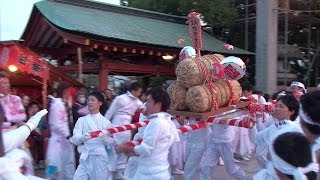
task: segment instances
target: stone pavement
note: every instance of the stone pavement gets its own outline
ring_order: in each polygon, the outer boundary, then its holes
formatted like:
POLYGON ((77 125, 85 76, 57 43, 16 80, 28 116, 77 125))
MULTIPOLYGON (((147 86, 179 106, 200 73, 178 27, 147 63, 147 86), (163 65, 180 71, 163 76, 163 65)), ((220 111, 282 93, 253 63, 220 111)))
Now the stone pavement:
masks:
MULTIPOLYGON (((260 167, 257 162, 254 156, 250 161, 241 160, 240 163, 237 163, 245 172, 247 175, 247 179, 250 180, 255 173, 260 170, 260 167)), ((232 180, 233 178, 227 174, 226 170, 225 170, 224 166, 217 166, 216 170, 215 168, 213 179, 216 180, 232 180)), ((41 170, 36 170, 36 175, 42 177, 44 177, 44 173, 43 169, 41 170)), ((171 179, 176 180, 183 180, 183 176, 181 175, 176 175, 171 179)))
MULTIPOLYGON (((252 179, 252 176, 261 169, 257 162, 255 157, 248 161, 242 160, 241 159, 240 163, 237 163, 245 172, 247 174, 247 178, 248 180, 252 179)), ((226 170, 225 170, 224 166, 217 166, 214 172, 213 180, 232 180, 233 178, 227 174, 226 170)), ((174 177, 173 175, 173 180, 183 180, 183 176, 181 175, 175 175, 174 177)))

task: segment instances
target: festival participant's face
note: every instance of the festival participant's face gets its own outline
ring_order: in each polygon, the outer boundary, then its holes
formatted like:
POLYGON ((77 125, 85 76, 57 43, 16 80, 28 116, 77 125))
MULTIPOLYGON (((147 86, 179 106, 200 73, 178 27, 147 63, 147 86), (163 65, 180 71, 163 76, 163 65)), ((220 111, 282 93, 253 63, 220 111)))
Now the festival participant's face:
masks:
POLYGON ((138 88, 137 90, 133 90, 132 89, 131 94, 138 98, 141 94, 142 92, 142 88, 138 88))
POLYGON ((147 98, 146 108, 146 112, 148 115, 160 112, 161 103, 155 103, 155 102, 151 95, 148 95, 147 98))
POLYGON ((98 99, 94 96, 89 96, 87 101, 88 107, 90 113, 95 113, 99 112, 99 109, 102 104, 102 102, 98 101, 98 99))
POLYGON ((246 97, 248 97, 252 95, 252 91, 250 91, 244 90, 243 92, 243 96, 246 97))
POLYGON ((276 103, 274 114, 273 112, 273 116, 279 120, 290 119, 290 117, 294 112, 295 111, 290 111, 286 105, 280 100, 276 103))
POLYGON ((301 89, 297 86, 295 85, 291 85, 293 86, 290 86, 290 90, 293 92, 299 92, 300 90, 301 89))
POLYGON ((5 94, 5 95, 9 94, 10 90, 10 82, 8 78, 0 78, 0 92, 1 94, 5 94))

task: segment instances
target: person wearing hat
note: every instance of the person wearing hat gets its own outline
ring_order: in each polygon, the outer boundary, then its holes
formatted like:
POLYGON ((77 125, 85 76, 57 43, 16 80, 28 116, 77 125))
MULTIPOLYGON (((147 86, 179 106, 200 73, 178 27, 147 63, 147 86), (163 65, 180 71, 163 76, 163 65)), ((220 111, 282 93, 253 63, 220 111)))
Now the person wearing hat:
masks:
POLYGON ((294 98, 295 96, 298 100, 300 97, 300 96, 304 94, 305 92, 306 94, 306 90, 305 87, 303 83, 297 81, 293 81, 290 86, 290 90, 292 91, 294 98))

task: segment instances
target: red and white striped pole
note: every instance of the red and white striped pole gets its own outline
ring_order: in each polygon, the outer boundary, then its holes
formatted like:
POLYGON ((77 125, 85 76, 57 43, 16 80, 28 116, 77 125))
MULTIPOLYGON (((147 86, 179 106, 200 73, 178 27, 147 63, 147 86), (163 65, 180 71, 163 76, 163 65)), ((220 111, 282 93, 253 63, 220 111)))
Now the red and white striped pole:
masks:
MULTIPOLYGON (((229 125, 235 126, 248 128, 252 128, 254 125, 252 118, 244 117, 243 119, 235 118, 227 119, 229 118, 219 118, 215 119, 212 115, 212 117, 209 117, 207 122, 203 121, 201 121, 188 125, 181 126, 180 128, 177 128, 177 130, 179 134, 184 133, 198 129, 211 125, 214 123, 229 125)), ((139 139, 132 141, 126 142, 125 145, 130 146, 135 146, 140 144, 143 140, 144 139, 139 138, 139 139)))

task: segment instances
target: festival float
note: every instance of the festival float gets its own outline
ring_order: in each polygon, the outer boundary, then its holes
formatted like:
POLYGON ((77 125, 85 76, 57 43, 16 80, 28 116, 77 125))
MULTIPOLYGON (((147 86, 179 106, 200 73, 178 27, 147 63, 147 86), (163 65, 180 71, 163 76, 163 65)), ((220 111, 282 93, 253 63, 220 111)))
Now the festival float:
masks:
MULTIPOLYGON (((272 112, 273 108, 273 104, 261 104, 253 102, 249 97, 245 101, 241 101, 242 90, 238 80, 244 76, 246 71, 246 67, 244 62, 240 58, 232 56, 226 57, 220 54, 210 54, 201 56, 200 51, 202 46, 201 35, 200 14, 195 12, 188 13, 189 33, 192 40, 193 47, 187 46, 182 49, 179 55, 179 62, 176 68, 175 72, 177 79, 168 87, 167 91, 171 100, 171 104, 169 112, 173 117, 181 120, 185 120, 193 118, 197 121, 192 124, 182 126, 177 129, 178 133, 183 133, 205 127, 215 123, 224 124, 247 128, 252 128, 254 124, 253 117, 256 112, 272 112)), ((96 137, 104 133, 111 134, 138 128, 145 126, 149 123, 149 119, 144 121, 135 123, 91 132, 91 137, 96 137)), ((137 140, 125 143, 129 146, 134 146, 142 142, 142 138, 137 140)), ((231 51, 234 46, 227 44, 221 45, 231 51)))

